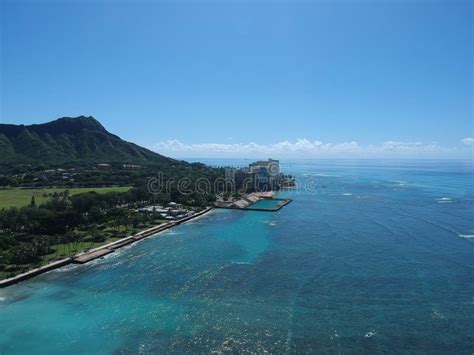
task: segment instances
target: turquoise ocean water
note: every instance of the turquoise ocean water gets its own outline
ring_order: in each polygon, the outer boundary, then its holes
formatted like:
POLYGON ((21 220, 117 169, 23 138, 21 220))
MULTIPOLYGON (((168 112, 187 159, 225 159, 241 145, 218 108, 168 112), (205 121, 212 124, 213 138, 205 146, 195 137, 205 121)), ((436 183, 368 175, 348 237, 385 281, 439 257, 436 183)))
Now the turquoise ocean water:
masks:
POLYGON ((246 208, 251 209, 259 208, 258 209, 270 210, 275 209, 285 202, 284 200, 270 199, 264 199, 251 204, 246 208))
MULTIPOLYGON (((292 203, 275 213, 265 212, 220 210, 119 251, 105 258, 86 265, 66 267, 0 291, 0 354, 10 354, 180 352, 242 351, 283 353, 304 352, 354 353, 361 352, 443 352, 472 353, 474 349, 474 173, 471 163, 448 161, 399 162, 359 161, 294 161, 281 164, 284 171, 295 175, 308 191, 284 190, 278 196, 293 198, 292 203)), ((215 164, 244 165, 249 161, 210 162, 215 164)))

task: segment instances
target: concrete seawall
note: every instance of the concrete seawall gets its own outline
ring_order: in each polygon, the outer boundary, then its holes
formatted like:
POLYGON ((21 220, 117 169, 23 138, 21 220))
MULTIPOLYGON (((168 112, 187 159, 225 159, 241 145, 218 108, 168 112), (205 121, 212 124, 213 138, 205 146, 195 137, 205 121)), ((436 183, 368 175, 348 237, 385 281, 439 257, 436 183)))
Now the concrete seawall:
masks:
POLYGON ((285 206, 292 202, 292 199, 284 199, 283 199, 276 198, 271 200, 274 200, 283 201, 282 203, 277 206, 273 208, 254 208, 250 207, 253 206, 250 204, 249 206, 245 207, 225 206, 216 206, 216 208, 227 209, 239 210, 250 211, 274 212, 278 211, 284 207, 285 206))
POLYGON ((67 258, 63 259, 53 262, 41 267, 34 269, 22 274, 0 281, 0 288, 12 285, 31 278, 41 274, 67 265, 72 262, 72 256, 67 258))
POLYGON ((83 264, 112 253, 116 250, 122 247, 133 243, 166 230, 175 226, 196 218, 201 216, 211 211, 214 208, 210 207, 191 216, 163 224, 147 229, 136 234, 90 250, 76 254, 76 255, 62 259, 34 269, 8 279, 0 280, 0 288, 6 287, 34 277, 39 275, 72 263, 77 264, 83 264))

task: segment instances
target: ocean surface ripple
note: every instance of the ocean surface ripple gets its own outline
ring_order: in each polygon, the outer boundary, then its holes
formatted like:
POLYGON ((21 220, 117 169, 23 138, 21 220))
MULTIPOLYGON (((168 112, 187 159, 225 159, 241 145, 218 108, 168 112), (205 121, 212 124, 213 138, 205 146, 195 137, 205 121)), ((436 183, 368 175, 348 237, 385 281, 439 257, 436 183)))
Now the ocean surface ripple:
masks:
POLYGON ((296 161, 283 163, 281 169, 296 176, 303 186, 306 179, 317 179, 320 188, 315 191, 283 190, 278 197, 290 197, 294 202, 275 213, 248 211, 216 210, 208 216, 145 240, 97 262, 60 269, 0 291, 0 354, 57 353, 175 353, 243 352, 298 353, 417 352, 472 353, 474 349, 474 193, 472 164, 459 162, 427 162, 409 163, 296 161))

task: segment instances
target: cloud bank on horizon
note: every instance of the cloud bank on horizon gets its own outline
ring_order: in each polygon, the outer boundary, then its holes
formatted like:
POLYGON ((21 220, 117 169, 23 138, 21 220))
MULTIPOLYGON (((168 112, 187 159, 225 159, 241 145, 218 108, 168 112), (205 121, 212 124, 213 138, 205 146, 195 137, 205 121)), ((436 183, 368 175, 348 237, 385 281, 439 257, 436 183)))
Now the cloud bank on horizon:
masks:
POLYGON ((150 148, 159 153, 179 158, 253 158, 266 157, 297 158, 424 158, 474 158, 474 137, 466 137, 456 146, 444 146, 437 143, 387 141, 377 145, 372 144, 364 145, 354 141, 338 143, 326 143, 316 140, 312 141, 303 137, 293 142, 287 140, 271 144, 243 143, 214 143, 186 144, 176 139, 158 142, 150 148))

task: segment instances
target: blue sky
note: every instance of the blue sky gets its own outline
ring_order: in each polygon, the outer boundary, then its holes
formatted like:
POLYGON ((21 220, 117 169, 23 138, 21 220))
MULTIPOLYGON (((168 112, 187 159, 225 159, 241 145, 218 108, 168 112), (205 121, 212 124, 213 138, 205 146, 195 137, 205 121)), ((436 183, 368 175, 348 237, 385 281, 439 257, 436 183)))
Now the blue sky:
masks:
POLYGON ((473 140, 472 5, 470 1, 391 0, 383 1, 278 1, 169 2, 147 1, 122 2, 104 1, 42 1, 2 0, 1 123, 40 123, 64 116, 93 115, 111 131, 126 139, 173 156, 202 156, 287 155, 307 157, 344 154, 355 149, 360 156, 382 155, 402 152, 406 155, 458 156, 472 154, 473 140))

